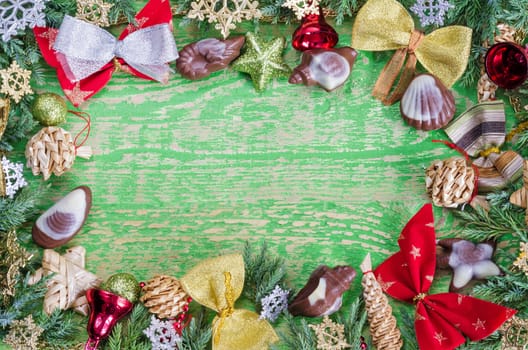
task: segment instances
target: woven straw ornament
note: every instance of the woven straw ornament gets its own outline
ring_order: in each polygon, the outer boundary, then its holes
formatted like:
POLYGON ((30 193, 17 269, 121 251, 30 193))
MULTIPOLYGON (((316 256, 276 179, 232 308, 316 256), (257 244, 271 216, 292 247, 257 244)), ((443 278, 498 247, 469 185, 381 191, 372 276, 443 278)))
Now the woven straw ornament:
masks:
POLYGON ((89 306, 85 294, 86 290, 96 287, 102 282, 96 275, 84 270, 86 249, 80 246, 76 246, 68 250, 66 254, 62 255, 50 249, 45 249, 43 257, 42 266, 30 279, 29 284, 35 284, 45 276, 53 274, 47 283, 48 290, 44 298, 44 310, 47 314, 51 314, 55 308, 65 309, 72 308, 83 315, 87 315, 89 311, 89 306))
POLYGON ((70 170, 73 165, 76 156, 87 159, 92 155, 91 148, 87 146, 76 147, 70 133, 59 127, 51 126, 42 129, 28 141, 26 146, 25 155, 27 159, 27 167, 31 168, 34 175, 38 175, 42 173, 44 180, 48 180, 52 173, 59 177, 66 171, 70 170))
POLYGON ((524 160, 523 167, 523 187, 516 191, 511 194, 510 199, 511 203, 520 207, 527 209, 525 216, 525 222, 528 226, 528 160, 524 160))
POLYGON ((433 162, 433 164, 426 169, 426 189, 434 204, 437 206, 452 208, 470 201, 475 187, 475 173, 472 167, 467 165, 465 159, 461 157, 453 157, 446 160, 438 160, 433 162))
POLYGON ((147 281, 142 290, 144 294, 140 299, 149 310, 152 313, 158 315, 159 319, 169 318, 173 318, 182 312, 184 312, 184 306, 188 304, 189 295, 184 291, 179 281, 175 278, 163 275, 158 275, 147 281))

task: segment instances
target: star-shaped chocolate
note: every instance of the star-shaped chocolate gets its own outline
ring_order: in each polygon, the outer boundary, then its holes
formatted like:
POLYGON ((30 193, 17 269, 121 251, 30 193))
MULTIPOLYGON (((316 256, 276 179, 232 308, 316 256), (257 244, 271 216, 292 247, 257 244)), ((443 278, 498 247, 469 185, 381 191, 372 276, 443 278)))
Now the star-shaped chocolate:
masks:
POLYGON ((502 275, 502 271, 499 268, 491 259, 494 252, 495 246, 490 243, 483 243, 475 244, 469 241, 457 238, 439 240, 437 244, 441 249, 437 254, 437 266, 441 268, 450 268, 454 271, 450 286, 450 292, 456 292, 463 288, 473 279, 483 279, 492 276, 502 275))
POLYGON ((248 31, 246 35, 245 44, 243 48, 243 54, 231 64, 233 69, 250 75, 254 86, 257 91, 262 91, 271 79, 279 77, 288 77, 291 72, 290 68, 283 60, 282 53, 286 45, 286 41, 284 37, 280 37, 267 41, 248 31))

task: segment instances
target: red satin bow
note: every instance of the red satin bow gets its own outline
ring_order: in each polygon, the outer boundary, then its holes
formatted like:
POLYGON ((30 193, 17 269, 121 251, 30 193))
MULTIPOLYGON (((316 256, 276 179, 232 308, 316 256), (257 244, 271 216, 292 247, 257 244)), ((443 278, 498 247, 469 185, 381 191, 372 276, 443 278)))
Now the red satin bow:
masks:
MULTIPOLYGON (((126 64, 124 60, 120 58, 108 63, 97 72, 90 76, 77 82, 71 82, 67 77, 57 58, 56 52, 53 48, 54 41, 58 33, 58 29, 46 27, 35 27, 33 30, 38 44, 44 58, 48 64, 56 69, 59 82, 66 96, 75 107, 79 105, 101 90, 107 84, 117 67, 138 77, 151 80, 149 77, 142 74, 126 64)), ((169 0, 150 0, 144 7, 135 17, 137 25, 129 24, 121 34, 119 40, 123 39, 128 35, 138 29, 166 23, 172 27, 172 15, 169 0)))
POLYGON ((432 204, 426 204, 405 226, 398 241, 400 250, 382 263, 375 271, 375 275, 386 293, 399 300, 416 304, 415 325, 416 335, 420 349, 428 349, 447 350, 453 349, 465 342, 464 335, 475 341, 485 338, 499 328, 504 322, 515 314, 515 310, 469 296, 453 293, 443 293, 432 295, 426 295, 433 281, 436 265, 436 247, 432 204))

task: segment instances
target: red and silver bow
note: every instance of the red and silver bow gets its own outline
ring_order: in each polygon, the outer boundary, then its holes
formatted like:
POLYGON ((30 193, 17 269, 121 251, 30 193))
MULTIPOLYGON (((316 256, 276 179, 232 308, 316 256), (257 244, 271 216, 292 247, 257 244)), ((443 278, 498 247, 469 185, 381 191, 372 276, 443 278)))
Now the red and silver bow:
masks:
POLYGON ((427 295, 434 278, 436 263, 436 247, 433 214, 431 204, 427 204, 409 221, 402 231, 399 240, 400 251, 396 253, 383 262, 375 271, 375 275, 386 293, 399 300, 416 304, 415 325, 416 335, 420 349, 451 350, 464 343, 466 336, 473 340, 479 340, 485 338, 496 330, 508 319, 514 315, 516 311, 493 303, 457 293, 443 293, 431 295, 427 295))
POLYGON ((95 94, 107 84, 117 67, 141 78, 156 80, 162 83, 167 83, 171 69, 168 63, 177 59, 178 54, 172 31, 172 16, 169 1, 157 0, 150 0, 140 12, 135 17, 137 26, 130 24, 117 39, 110 33, 99 27, 69 16, 65 17, 59 29, 42 27, 34 27, 34 33, 44 58, 52 67, 56 68, 58 79, 65 94, 72 103, 77 106, 95 94))

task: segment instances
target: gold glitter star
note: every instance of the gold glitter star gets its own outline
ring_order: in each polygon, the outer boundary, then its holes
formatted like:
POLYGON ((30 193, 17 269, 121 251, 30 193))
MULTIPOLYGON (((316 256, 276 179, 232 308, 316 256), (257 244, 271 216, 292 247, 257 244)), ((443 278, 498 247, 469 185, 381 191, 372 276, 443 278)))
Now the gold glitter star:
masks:
POLYGON ((410 253, 414 258, 415 261, 417 257, 421 257, 420 248, 416 247, 413 245, 412 244, 412 249, 410 253))
POLYGON ((528 277, 528 243, 520 243, 520 250, 519 254, 517 258, 514 262, 513 265, 521 271, 523 271, 528 277))
POLYGON ((8 69, 0 70, 0 75, 2 79, 2 84, 0 92, 5 94, 12 98, 17 104, 21 99, 24 95, 33 93, 29 84, 30 82, 31 71, 21 68, 16 61, 13 61, 8 69))
POLYGON ((3 341, 13 347, 13 349, 22 350, 37 350, 39 347, 39 343, 38 339, 44 330, 34 322, 31 314, 25 318, 21 320, 17 320, 13 321, 10 327, 10 331, 3 341))
POLYGON ((72 90, 64 90, 65 94, 72 103, 73 105, 77 106, 84 102, 93 92, 94 91, 87 91, 81 90, 80 85, 80 83, 77 83, 72 90))
POLYGON ((1 289, 0 297, 1 297, 0 301, 4 304, 14 295, 16 283, 20 275, 20 271, 32 257, 18 242, 17 233, 13 230, 1 235, 0 240, 0 291, 1 289))
POLYGON ((77 0, 77 10, 76 17, 87 22, 94 24, 101 27, 106 27, 110 25, 108 16, 110 8, 114 5, 112 4, 104 3, 103 0, 77 0))
POLYGON ((344 325, 333 322, 327 315, 325 315, 322 322, 317 325, 310 325, 309 327, 313 329, 317 337, 317 345, 316 349, 321 350, 340 350, 352 347, 346 343, 344 335, 344 325))

